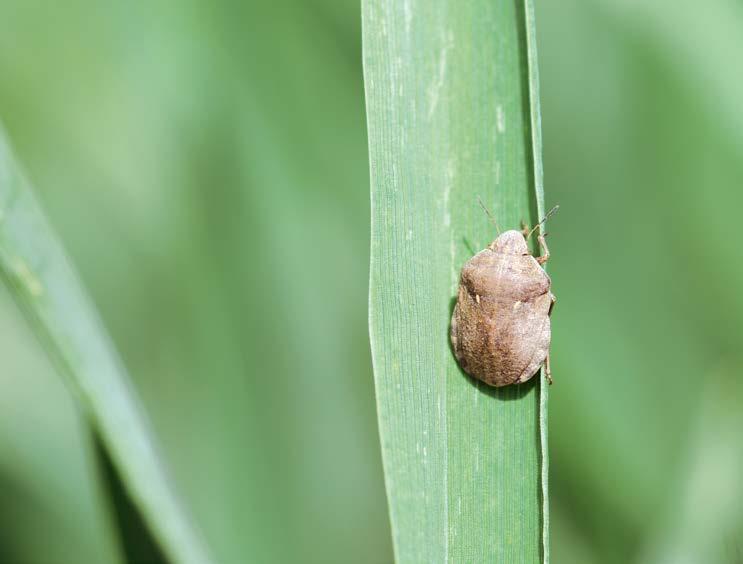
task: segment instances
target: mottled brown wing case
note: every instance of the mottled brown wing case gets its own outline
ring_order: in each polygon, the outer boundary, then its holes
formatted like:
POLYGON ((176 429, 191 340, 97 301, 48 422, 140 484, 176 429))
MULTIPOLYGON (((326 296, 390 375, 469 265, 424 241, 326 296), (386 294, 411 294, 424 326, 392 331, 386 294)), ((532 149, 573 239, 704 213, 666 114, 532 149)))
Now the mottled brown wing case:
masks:
POLYGON ((549 309, 551 304, 550 279, 532 256, 505 255, 486 249, 473 257, 462 269, 457 304, 452 318, 451 339, 455 354, 462 368, 468 373, 493 386, 502 386, 528 380, 542 365, 549 349, 550 335, 549 309))

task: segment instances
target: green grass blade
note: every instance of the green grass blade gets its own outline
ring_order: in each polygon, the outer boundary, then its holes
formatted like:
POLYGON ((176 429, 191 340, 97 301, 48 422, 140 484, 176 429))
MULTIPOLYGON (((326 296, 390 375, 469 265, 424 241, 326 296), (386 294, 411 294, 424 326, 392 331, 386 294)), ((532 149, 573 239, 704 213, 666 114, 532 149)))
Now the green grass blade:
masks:
POLYGON ((90 420, 104 442, 130 493, 163 549, 175 563, 196 563, 210 562, 206 549, 174 492, 156 447, 143 408, 96 312, 14 160, 4 134, 0 130, 0 275, 26 316, 47 352, 67 378, 90 420))
MULTIPOLYGON (((537 57, 535 13, 533 0, 524 0, 525 29, 527 46, 527 55, 531 138, 532 150, 533 184, 537 214, 538 219, 545 218, 542 153, 541 113, 539 89, 539 77, 537 57)), ((541 467, 542 523, 542 538, 543 560, 547 564, 550 560, 549 529, 549 463, 548 440, 548 406, 549 388, 545 385, 540 385, 539 392, 540 461, 541 467)))
POLYGON ((547 394, 538 377, 519 387, 494 390, 465 377, 456 364, 448 342, 449 323, 461 265, 495 237, 495 230, 476 202, 479 195, 495 215, 502 229, 518 227, 520 219, 533 223, 544 212, 533 8, 530 3, 473 1, 468 3, 367 0, 363 1, 364 63, 371 174, 372 226, 370 293, 370 326, 381 439, 396 558, 400 562, 539 562, 548 560, 546 421, 547 394))
POLYGON ((112 529, 116 531, 120 551, 124 562, 132 564, 145 562, 149 564, 169 564, 138 510, 132 503, 127 490, 117 471, 105 446, 97 435, 92 434, 90 441, 92 445, 100 479, 110 509, 112 529))

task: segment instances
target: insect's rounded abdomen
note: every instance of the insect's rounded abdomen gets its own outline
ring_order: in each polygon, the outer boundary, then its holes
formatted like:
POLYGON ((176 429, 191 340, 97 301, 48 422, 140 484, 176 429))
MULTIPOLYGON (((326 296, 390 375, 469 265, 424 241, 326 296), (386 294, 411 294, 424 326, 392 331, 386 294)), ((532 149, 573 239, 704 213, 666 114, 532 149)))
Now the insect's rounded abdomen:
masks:
POLYGON ((527 380, 539 369, 547 354, 551 337, 549 315, 552 298, 550 291, 550 279, 532 256, 501 253, 488 248, 474 256, 462 269, 458 297, 451 323, 451 341, 457 359, 465 372, 493 386, 502 386, 527 380))

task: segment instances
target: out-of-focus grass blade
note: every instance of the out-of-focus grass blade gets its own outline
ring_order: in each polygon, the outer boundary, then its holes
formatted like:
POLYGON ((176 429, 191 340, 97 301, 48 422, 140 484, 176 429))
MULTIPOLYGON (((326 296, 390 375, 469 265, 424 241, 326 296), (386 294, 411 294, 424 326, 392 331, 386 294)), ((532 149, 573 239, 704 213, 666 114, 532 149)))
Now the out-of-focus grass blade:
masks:
POLYGON ((154 443, 147 419, 122 365, 97 314, 15 162, 4 134, 0 130, 0 275, 24 312, 47 352, 68 379, 91 422, 103 440, 130 493, 165 552, 177 563, 202 563, 211 561, 205 547, 173 490, 154 443))
POLYGON ((370 329, 377 395, 379 422, 396 557, 399 562, 536 562, 548 560, 546 494, 546 391, 539 377, 520 387, 493 390, 466 377, 456 365, 448 341, 449 322, 461 264, 495 238, 496 232, 476 202, 480 195, 503 228, 518 228, 520 219, 532 223, 544 213, 533 9, 529 2, 474 2, 365 0, 363 4, 363 46, 371 170, 372 228, 370 295, 370 329))
POLYGON ((689 434, 692 438, 687 460, 680 465, 683 478, 674 498, 673 515, 668 521, 666 528, 655 540, 655 545, 637 562, 681 562, 738 563, 743 561, 743 539, 740 534, 743 511, 740 501, 743 490, 740 477, 743 473, 743 447, 738 436, 743 422, 739 400, 743 395, 743 389, 734 364, 722 364, 705 374, 698 387, 702 407, 696 415, 696 421, 689 434))
POLYGON ((164 555, 152 536, 151 532, 144 522, 140 511, 132 503, 126 487, 121 478, 105 446, 98 436, 94 434, 91 440, 94 449, 95 457, 102 483, 107 495, 112 516, 112 521, 116 526, 121 553, 124 561, 131 564, 145 563, 152 564, 169 564, 164 555))

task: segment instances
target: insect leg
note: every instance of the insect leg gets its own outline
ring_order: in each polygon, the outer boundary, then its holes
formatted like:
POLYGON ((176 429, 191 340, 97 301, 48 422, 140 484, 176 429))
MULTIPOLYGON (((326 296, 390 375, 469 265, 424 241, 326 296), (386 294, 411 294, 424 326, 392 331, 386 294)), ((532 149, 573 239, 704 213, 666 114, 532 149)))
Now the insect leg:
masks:
POLYGON ((541 256, 536 258, 537 262, 541 265, 545 263, 550 258, 550 254, 545 239, 544 235, 539 235, 538 238, 539 247, 540 247, 541 256))
POLYGON ((552 311, 557 300, 555 296, 552 294, 550 294, 551 303, 550 304, 548 312, 548 316, 551 315, 552 311))
POLYGON ((545 359, 544 368, 545 376, 547 380, 549 385, 552 385, 553 382, 551 374, 550 361, 550 353, 548 352, 545 359))

